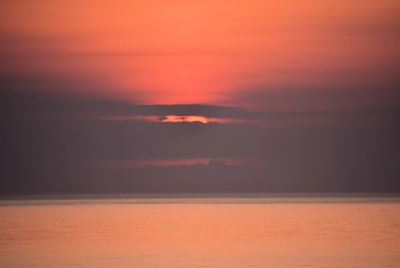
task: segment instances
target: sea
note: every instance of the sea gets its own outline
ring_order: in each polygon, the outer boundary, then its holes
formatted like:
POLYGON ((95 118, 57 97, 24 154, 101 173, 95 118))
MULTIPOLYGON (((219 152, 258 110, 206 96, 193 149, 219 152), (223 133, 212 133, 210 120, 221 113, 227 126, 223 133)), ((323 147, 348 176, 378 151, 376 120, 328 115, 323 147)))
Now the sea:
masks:
POLYGON ((354 195, 276 194, 272 195, 256 194, 231 195, 227 194, 203 195, 166 195, 146 194, 148 195, 66 196, 38 196, 2 197, 0 201, 0 267, 138 267, 142 268, 209 267, 344 267, 400 267, 400 197, 384 195, 354 195))

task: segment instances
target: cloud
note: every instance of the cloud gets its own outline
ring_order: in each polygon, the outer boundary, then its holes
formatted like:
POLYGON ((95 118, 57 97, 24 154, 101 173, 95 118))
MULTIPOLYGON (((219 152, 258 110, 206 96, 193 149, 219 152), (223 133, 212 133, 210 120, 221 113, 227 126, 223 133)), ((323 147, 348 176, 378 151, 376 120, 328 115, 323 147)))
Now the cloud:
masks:
MULTIPOLYGON (((62 94, 24 90, 7 91, 3 90, 0 97, 1 117, 0 189, 2 193, 117 192, 254 191, 400 191, 398 180, 400 166, 398 153, 400 130, 393 113, 381 113, 380 120, 387 119, 387 124, 376 124, 326 125, 290 124, 284 127, 272 128, 249 124, 232 124, 188 122, 171 122, 165 123, 134 120, 106 120, 96 117, 86 117, 82 115, 107 113, 120 114, 134 113, 162 115, 172 113, 192 113, 217 116, 274 118, 279 121, 286 117, 313 116, 325 116, 328 112, 310 111, 301 113, 292 111, 272 112, 252 112, 241 108, 200 105, 138 105, 112 100, 93 101, 86 96, 66 96, 62 94), (104 167, 90 167, 87 163, 115 162, 155 158, 164 160, 199 158, 232 158, 255 160, 258 166, 244 165, 237 167, 226 165, 194 165, 187 167, 125 167, 111 169, 104 167)), ((346 111, 341 115, 348 118, 355 111, 346 111)), ((332 111, 335 116, 340 112, 332 111)), ((353 122, 358 123, 359 116, 353 122)))
POLYGON ((216 163, 221 163, 225 165, 243 165, 256 164, 256 161, 249 161, 248 159, 232 158, 176 158, 162 159, 164 158, 140 158, 136 159, 131 159, 112 161, 101 161, 87 164, 91 167, 104 168, 125 168, 132 167, 155 166, 181 166, 204 165, 216 163))
POLYGON ((278 90, 250 89, 244 93, 238 93, 232 97, 254 109, 230 106, 198 104, 145 105, 132 102, 109 98, 105 96, 89 94, 91 88, 97 85, 87 81, 76 80, 72 83, 68 80, 46 79, 23 77, 0 77, 0 78, 3 89, 0 94, 3 101, 1 109, 3 116, 21 116, 33 118, 44 118, 73 117, 77 119, 97 119, 146 120, 156 122, 189 121, 214 122, 244 124, 255 124, 260 126, 275 127, 302 125, 347 125, 394 124, 400 112, 398 88, 394 86, 380 89, 371 88, 363 89, 350 88, 342 89, 286 89, 278 90), (168 120, 172 118, 182 118, 182 120, 168 120))
POLYGON ((324 86, 316 85, 308 86, 296 85, 298 86, 270 88, 262 85, 237 89, 235 93, 231 94, 226 101, 228 103, 239 104, 258 109, 265 110, 294 111, 330 111, 376 109, 380 110, 387 109, 398 109, 400 100, 400 82, 396 79, 388 80, 384 83, 379 82, 367 85, 343 85, 334 87, 332 86, 324 86))

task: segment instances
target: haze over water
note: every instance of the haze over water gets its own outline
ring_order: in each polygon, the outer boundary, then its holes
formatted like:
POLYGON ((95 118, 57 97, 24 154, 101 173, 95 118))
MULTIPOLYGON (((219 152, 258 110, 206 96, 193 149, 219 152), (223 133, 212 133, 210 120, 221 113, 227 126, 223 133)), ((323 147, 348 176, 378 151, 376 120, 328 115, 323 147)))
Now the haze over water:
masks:
POLYGON ((164 196, 85 199, 70 198, 66 199, 6 200, 0 202, 0 267, 396 267, 400 262, 400 197, 301 197, 247 196, 237 197, 227 196, 218 198, 171 196, 164 196))

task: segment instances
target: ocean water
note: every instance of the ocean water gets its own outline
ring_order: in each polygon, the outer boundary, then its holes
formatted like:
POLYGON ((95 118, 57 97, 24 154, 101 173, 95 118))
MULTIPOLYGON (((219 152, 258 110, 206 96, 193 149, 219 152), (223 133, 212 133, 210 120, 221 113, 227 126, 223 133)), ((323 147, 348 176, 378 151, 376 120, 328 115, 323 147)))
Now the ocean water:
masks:
POLYGON ((315 197, 243 196, 239 197, 225 196, 221 197, 177 196, 149 196, 109 197, 70 197, 0 200, 0 267, 218 267, 400 267, 400 197, 315 197))

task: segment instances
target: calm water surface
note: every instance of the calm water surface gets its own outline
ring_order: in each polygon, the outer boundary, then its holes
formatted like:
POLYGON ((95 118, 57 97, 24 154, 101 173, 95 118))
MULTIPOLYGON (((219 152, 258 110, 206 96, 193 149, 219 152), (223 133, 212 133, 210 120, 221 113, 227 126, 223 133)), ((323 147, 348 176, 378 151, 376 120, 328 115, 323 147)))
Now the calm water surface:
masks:
POLYGON ((391 197, 346 197, 280 198, 276 197, 208 198, 169 198, 124 198, 29 200, 0 200, 0 267, 174 267, 400 267, 400 199, 391 197))

